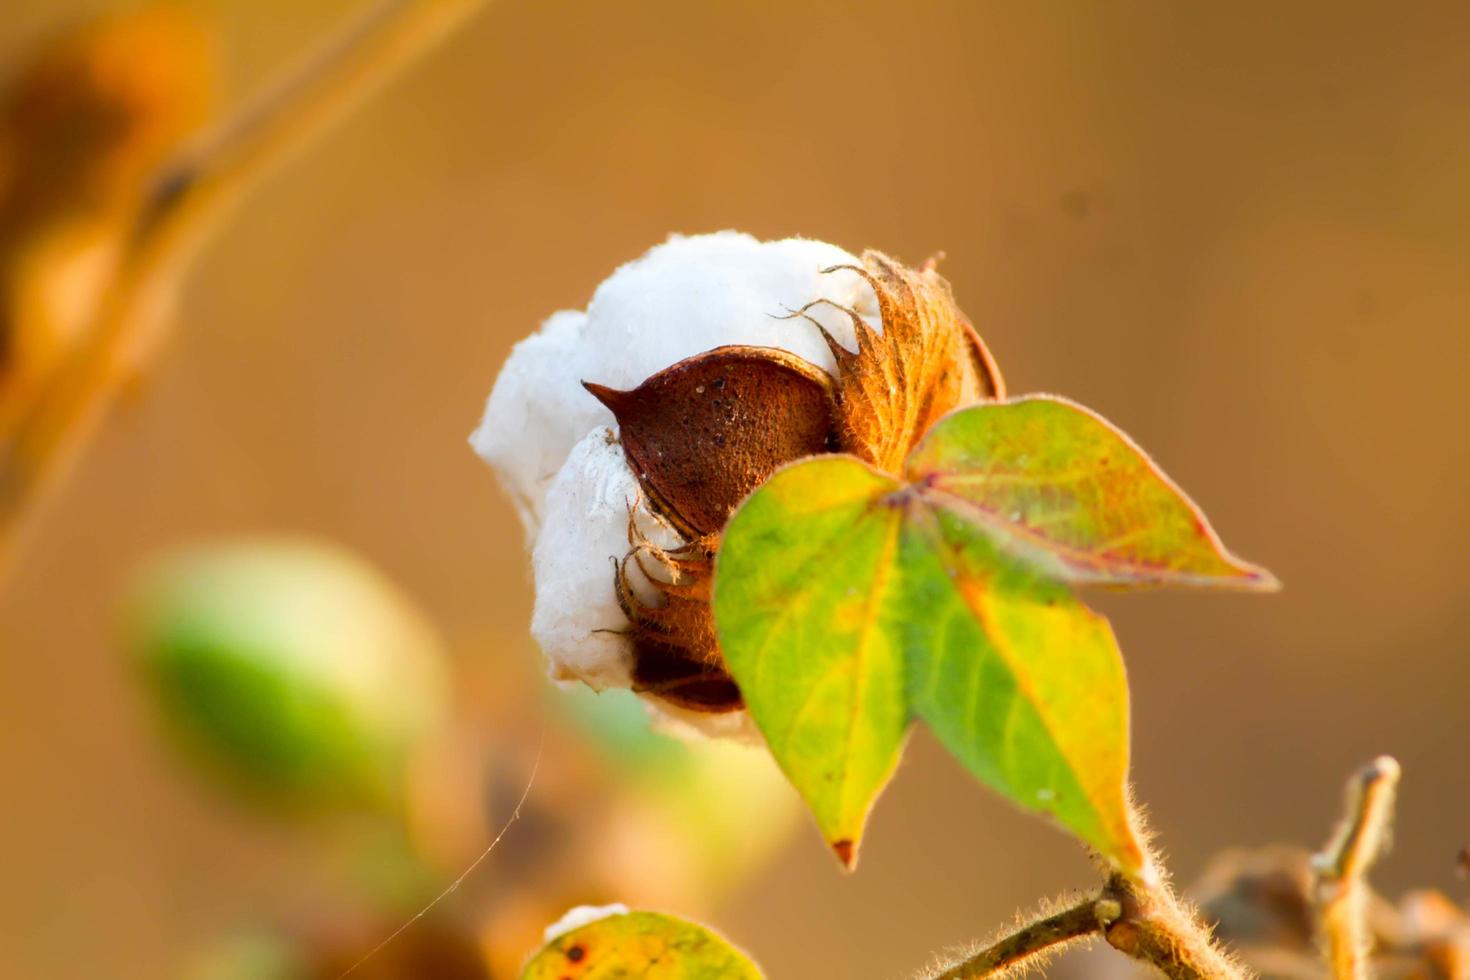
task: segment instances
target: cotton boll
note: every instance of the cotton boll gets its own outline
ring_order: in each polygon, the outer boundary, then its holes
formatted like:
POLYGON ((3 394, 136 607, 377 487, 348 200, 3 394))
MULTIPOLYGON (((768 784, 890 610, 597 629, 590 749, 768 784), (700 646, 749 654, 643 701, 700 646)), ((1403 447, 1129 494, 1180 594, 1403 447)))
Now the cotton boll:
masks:
MULTIPOLYGON (((859 265, 857 257, 833 245, 798 238, 765 243, 743 233, 673 238, 619 269, 598 287, 586 312, 561 312, 548 319, 536 334, 515 346, 489 397, 483 418, 470 442, 493 468, 514 500, 531 545, 536 592, 531 631, 550 662, 553 678, 583 682, 596 689, 632 687, 635 657, 628 620, 617 600, 615 565, 630 553, 629 513, 635 514, 640 533, 656 547, 673 550, 686 542, 652 515, 617 437, 612 413, 581 385, 586 380, 616 389, 631 389, 682 360, 728 345, 780 348, 833 375, 837 366, 825 339, 812 321, 790 314, 820 299, 855 311, 875 329, 881 329, 875 294, 864 278, 852 270, 821 271, 832 266, 859 265)), ((759 740, 746 712, 680 708, 667 699, 649 697, 648 704, 666 728, 742 740, 759 740)), ((850 315, 825 303, 806 311, 842 345, 857 348, 850 315)), ((651 606, 664 598, 632 569, 635 591, 651 606)))
MULTIPOLYGON (((583 380, 629 389, 680 360, 725 345, 778 346, 831 373, 836 369, 831 353, 817 330, 806 319, 781 317, 819 298, 854 308, 876 328, 879 324, 875 297, 866 282, 850 271, 821 274, 821 268, 858 262, 853 255, 831 244, 797 238, 764 243, 746 234, 723 232, 693 237, 675 237, 619 269, 598 288, 586 313, 561 311, 547 320, 540 331, 515 346, 491 393, 481 423, 471 438, 472 447, 499 473, 532 542, 541 527, 545 497, 552 479, 576 441, 597 425, 612 423, 612 415, 580 385, 583 380)), ((809 311, 841 344, 856 345, 851 321, 844 313, 821 305, 809 311)))
POLYGON ((574 445, 608 415, 605 409, 580 387, 580 365, 584 356, 586 314, 580 311, 561 311, 548 318, 539 331, 515 345, 490 394, 482 420, 470 439, 473 449, 495 470, 517 509, 530 544, 534 543, 547 490, 574 445))
POLYGON ((682 543, 674 532, 658 524, 643 503, 639 486, 613 430, 599 426, 576 445, 546 495, 544 524, 533 551, 535 598, 531 630, 550 663, 555 679, 580 680, 597 689, 630 687, 633 663, 631 643, 619 633, 630 625, 617 602, 614 586, 614 564, 630 551, 628 532, 630 507, 636 514, 640 531, 656 546, 673 548, 682 543))

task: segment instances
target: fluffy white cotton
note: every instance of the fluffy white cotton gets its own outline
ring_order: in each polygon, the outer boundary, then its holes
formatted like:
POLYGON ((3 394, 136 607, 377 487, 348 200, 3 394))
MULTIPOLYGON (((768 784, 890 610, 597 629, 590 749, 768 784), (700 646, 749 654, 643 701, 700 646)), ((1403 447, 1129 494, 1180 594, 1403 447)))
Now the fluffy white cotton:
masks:
MULTIPOLYGON (((836 369, 830 352, 816 330, 806 320, 779 318, 817 299, 828 299, 857 310, 878 326, 876 301, 868 284, 851 272, 820 273, 822 268, 858 262, 850 253, 830 244, 802 239, 762 242, 746 234, 723 232, 695 237, 675 237, 619 269, 598 287, 586 312, 559 312, 546 321, 539 332, 515 346, 491 393, 482 421, 470 440, 476 451, 495 469, 516 504, 530 538, 540 530, 547 489, 574 444, 594 427, 613 422, 610 412, 580 386, 585 379, 624 390, 687 357, 730 344, 780 347, 830 372, 836 369)), ((850 319, 828 307, 809 311, 844 345, 855 344, 850 319)))
POLYGON ((532 553, 535 594, 531 631, 549 661, 553 677, 560 680, 581 680, 596 689, 630 687, 632 659, 630 642, 619 633, 628 625, 616 598, 613 564, 628 553, 630 511, 636 515, 640 531, 658 547, 678 547, 678 535, 657 523, 642 503, 639 487, 612 429, 598 426, 577 444, 550 487, 545 504, 545 521, 532 553))
POLYGON ((469 441, 476 452, 494 468, 516 507, 528 537, 528 544, 533 544, 546 494, 573 445, 593 428, 610 417, 604 407, 579 386, 587 315, 579 311, 563 311, 553 314, 536 333, 516 344, 495 382, 481 422, 469 441))
MULTIPOLYGON (((878 327, 876 300, 867 282, 848 270, 823 275, 822 268, 859 261, 837 246, 801 239, 761 242, 745 234, 723 232, 695 237, 675 237, 619 269, 598 287, 586 312, 564 311, 551 316, 537 333, 516 345, 493 387, 482 421, 470 439, 474 449, 493 467, 516 504, 532 548, 535 591, 532 632, 549 661, 553 678, 585 682, 596 689, 631 686, 632 648, 622 632, 628 625, 615 597, 614 564, 629 552, 628 522, 631 507, 645 536, 659 547, 672 548, 683 542, 648 512, 622 450, 611 413, 581 386, 583 379, 627 390, 682 359, 725 345, 780 347, 831 373, 836 368, 830 351, 812 323, 785 315, 821 298, 852 308, 878 327)), ((746 713, 711 714, 685 711, 653 699, 650 704, 667 725, 723 737, 751 738, 753 730, 746 713)), ((855 344, 850 318, 828 306, 809 310, 842 344, 855 344)))
POLYGON ((627 905, 617 903, 605 906, 576 906, 563 915, 561 919, 544 929, 544 942, 551 943, 561 936, 602 919, 631 914, 627 905))

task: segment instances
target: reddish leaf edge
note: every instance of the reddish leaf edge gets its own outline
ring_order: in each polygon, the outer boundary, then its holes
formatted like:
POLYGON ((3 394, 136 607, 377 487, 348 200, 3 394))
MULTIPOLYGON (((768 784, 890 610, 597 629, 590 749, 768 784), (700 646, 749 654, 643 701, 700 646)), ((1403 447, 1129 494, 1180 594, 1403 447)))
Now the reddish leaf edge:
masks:
MULTIPOLYGON (((1131 435, 1097 411, 1065 396, 1041 392, 1037 392, 958 408, 941 417, 910 452, 910 458, 919 454, 937 429, 953 416, 969 411, 1032 402, 1048 402, 1061 405, 1087 417, 1105 427, 1141 458, 1151 473, 1183 502, 1197 522, 1204 537, 1225 562, 1241 573, 1228 577, 1179 574, 1158 582, 1119 584, 1090 582, 1085 579, 1059 580, 1076 587, 1085 587, 1105 591, 1132 591, 1174 588, 1255 593, 1273 593, 1281 590, 1282 582, 1268 569, 1241 558, 1226 546, 1201 506, 1183 489, 1131 435)), ((924 485, 923 476, 916 477, 907 469, 899 478, 906 490, 915 490, 932 499, 942 498, 947 508, 972 515, 982 524, 997 523, 989 513, 958 497, 924 485)), ((1025 536, 1025 530, 1006 525, 1006 533, 1025 536)), ((1038 546, 1054 552, 1056 545, 1048 542, 1038 546)))

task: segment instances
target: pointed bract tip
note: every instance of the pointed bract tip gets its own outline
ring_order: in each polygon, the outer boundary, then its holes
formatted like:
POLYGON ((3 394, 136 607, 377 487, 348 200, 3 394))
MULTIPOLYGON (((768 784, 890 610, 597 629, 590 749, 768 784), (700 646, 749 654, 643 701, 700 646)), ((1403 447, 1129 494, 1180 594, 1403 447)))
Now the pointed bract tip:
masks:
POLYGON ((832 843, 832 849, 843 866, 844 870, 851 872, 855 869, 857 855, 855 842, 850 839, 842 839, 832 843))
POLYGON ((626 399, 632 393, 612 388, 597 383, 583 380, 581 384, 585 389, 616 415, 626 403, 626 399))

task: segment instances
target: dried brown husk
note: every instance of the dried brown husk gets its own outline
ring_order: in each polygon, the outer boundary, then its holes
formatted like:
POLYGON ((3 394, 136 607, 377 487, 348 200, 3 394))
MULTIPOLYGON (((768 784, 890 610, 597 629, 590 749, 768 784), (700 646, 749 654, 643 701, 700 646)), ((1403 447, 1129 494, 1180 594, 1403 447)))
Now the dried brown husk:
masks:
POLYGON ((837 266, 823 272, 851 271, 863 277, 875 291, 883 330, 875 330, 854 310, 821 299, 796 312, 819 329, 837 361, 836 379, 794 355, 770 347, 721 347, 670 366, 628 392, 583 382, 617 418, 624 451, 652 510, 688 543, 672 552, 652 546, 630 521, 630 551, 617 568, 615 583, 634 647, 634 688, 684 708, 711 713, 743 708, 739 690, 723 667, 710 604, 714 560, 723 526, 740 502, 782 465, 823 452, 847 452, 892 472, 939 417, 961 406, 1004 395, 1004 385, 992 356, 955 304, 948 285, 931 262, 914 271, 871 249, 858 265, 837 266), (858 348, 844 348, 808 311, 819 304, 835 307, 852 318, 858 348), (656 600, 645 602, 635 584, 645 581, 656 600))
POLYGON ((849 350, 813 319, 837 361, 836 422, 840 451, 851 453, 886 471, 898 472, 907 453, 940 417, 959 407, 985 399, 1004 398, 1004 382, 987 348, 956 306, 948 283, 938 273, 934 260, 915 271, 874 250, 866 250, 861 265, 835 266, 823 272, 851 271, 865 279, 875 292, 881 318, 882 332, 871 327, 856 311, 820 300, 800 311, 804 315, 813 305, 824 304, 840 309, 851 318, 858 349, 849 350))
MULTIPOLYGON (((1316 902, 1310 852, 1300 848, 1279 845, 1250 850, 1232 850, 1217 856, 1193 890, 1202 914, 1210 923, 1216 938, 1232 947, 1242 960, 1265 980, 1329 980, 1330 972, 1318 948, 1316 902)), ((1465 910, 1438 891, 1410 891, 1395 905, 1371 889, 1366 889, 1363 912, 1370 940, 1373 974, 1383 980, 1422 980, 1470 977, 1470 919, 1465 910)))
POLYGON ((697 541, 670 552, 651 545, 630 520, 630 539, 634 549, 619 563, 615 585, 618 602, 630 623, 634 652, 633 689, 638 692, 653 695, 685 709, 714 713, 738 710, 744 706, 739 690, 724 668, 717 641, 711 603, 714 553, 697 541), (648 584, 658 600, 649 603, 640 597, 635 575, 648 584))
POLYGON ((586 381, 583 385, 610 409, 617 420, 624 451, 654 509, 690 541, 716 536, 740 502, 777 468, 790 461, 829 450, 832 446, 831 381, 824 372, 802 359, 778 349, 746 346, 724 346, 678 362, 650 377, 633 390, 621 391, 586 381))

